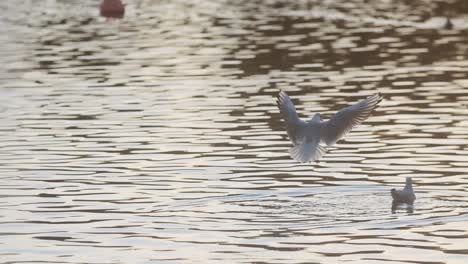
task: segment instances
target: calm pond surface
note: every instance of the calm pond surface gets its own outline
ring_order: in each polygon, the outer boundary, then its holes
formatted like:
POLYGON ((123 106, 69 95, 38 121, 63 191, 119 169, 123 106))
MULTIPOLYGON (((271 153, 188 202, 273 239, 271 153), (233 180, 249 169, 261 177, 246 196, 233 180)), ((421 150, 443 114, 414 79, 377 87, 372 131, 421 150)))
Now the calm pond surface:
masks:
POLYGON ((128 0, 123 20, 107 20, 99 16, 99 1, 52 1, 2 0, 0 22, 0 255, 0 263, 361 263, 468 263, 468 3, 464 1, 386 1, 264 1, 128 0), (299 164, 291 159, 288 152, 290 145, 274 99, 280 89, 289 93, 302 118, 320 111, 327 117, 344 106, 380 91, 385 98, 373 116, 333 147, 319 164, 299 164), (403 205, 392 213, 390 188, 401 188, 407 176, 413 177, 417 198, 413 211, 403 205), (453 29, 445 28, 447 12, 452 16, 453 29))

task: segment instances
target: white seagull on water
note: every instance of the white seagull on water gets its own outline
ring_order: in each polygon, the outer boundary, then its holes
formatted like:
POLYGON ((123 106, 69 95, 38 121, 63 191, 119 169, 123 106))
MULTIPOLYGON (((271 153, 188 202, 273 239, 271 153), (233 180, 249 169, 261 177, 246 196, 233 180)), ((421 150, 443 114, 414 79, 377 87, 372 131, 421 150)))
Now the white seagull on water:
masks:
POLYGON ((328 146, 333 145, 353 128, 361 123, 369 117, 372 112, 382 100, 382 96, 378 94, 373 95, 353 105, 344 108, 337 112, 332 118, 327 121, 323 121, 319 113, 316 113, 309 121, 304 121, 299 118, 294 105, 289 97, 284 91, 280 91, 277 101, 278 107, 285 122, 288 135, 293 144, 289 151, 292 158, 303 163, 308 162, 317 161, 323 156, 326 151, 325 147, 320 144, 328 146))
POLYGON ((416 198, 416 197, 413 190, 412 183, 412 178, 410 177, 406 177, 406 181, 405 186, 402 190, 391 189, 391 193, 393 200, 394 203, 402 203, 413 204, 413 203, 416 198))

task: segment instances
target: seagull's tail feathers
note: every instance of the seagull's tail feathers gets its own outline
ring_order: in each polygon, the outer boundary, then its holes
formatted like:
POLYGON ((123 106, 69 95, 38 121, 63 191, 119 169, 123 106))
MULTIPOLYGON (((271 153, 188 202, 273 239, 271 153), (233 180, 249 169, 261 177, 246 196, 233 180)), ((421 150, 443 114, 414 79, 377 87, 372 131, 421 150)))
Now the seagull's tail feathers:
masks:
POLYGON ((289 149, 289 150, 291 157, 298 161, 302 163, 317 161, 325 154, 326 150, 325 148, 317 143, 313 142, 302 142, 302 143, 294 146, 289 149))

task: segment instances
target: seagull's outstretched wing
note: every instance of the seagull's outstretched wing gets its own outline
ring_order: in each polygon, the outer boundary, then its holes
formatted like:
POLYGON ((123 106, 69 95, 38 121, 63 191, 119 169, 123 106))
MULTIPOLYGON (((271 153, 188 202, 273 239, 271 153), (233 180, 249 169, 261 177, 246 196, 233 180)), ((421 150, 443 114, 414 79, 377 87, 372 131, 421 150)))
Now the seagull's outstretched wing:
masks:
POLYGON ((277 100, 277 104, 283 118, 285 122, 288 136, 295 146, 301 142, 303 135, 303 129, 307 124, 299 118, 294 105, 288 95, 284 91, 280 91, 277 100))
POLYGON ((322 123, 321 136, 322 141, 328 145, 332 145, 347 133, 354 127, 358 125, 368 118, 373 110, 378 106, 382 99, 382 96, 379 94, 375 94, 355 104, 342 109, 334 115, 331 119, 327 121, 322 123))

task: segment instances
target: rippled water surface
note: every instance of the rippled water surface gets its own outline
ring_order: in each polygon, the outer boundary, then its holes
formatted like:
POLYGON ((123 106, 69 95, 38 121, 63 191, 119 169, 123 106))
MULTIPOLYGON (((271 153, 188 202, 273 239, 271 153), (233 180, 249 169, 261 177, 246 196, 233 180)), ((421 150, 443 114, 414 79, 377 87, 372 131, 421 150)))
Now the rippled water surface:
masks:
POLYGON ((123 20, 109 20, 99 17, 99 1, 51 1, 2 0, 0 26, 0 263, 468 263, 468 34, 467 1, 345 1, 202 1, 128 0, 123 20), (333 147, 319 164, 298 164, 288 156, 289 143, 274 98, 280 89, 289 92, 302 118, 321 111, 327 119, 336 110, 379 91, 385 98, 373 116, 333 147), (402 206, 392 212, 390 188, 401 188, 407 176, 413 177, 417 198, 413 209, 402 206), (446 14, 452 17, 453 29, 446 28, 446 14))

